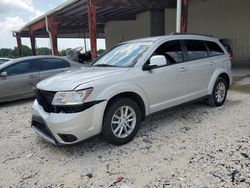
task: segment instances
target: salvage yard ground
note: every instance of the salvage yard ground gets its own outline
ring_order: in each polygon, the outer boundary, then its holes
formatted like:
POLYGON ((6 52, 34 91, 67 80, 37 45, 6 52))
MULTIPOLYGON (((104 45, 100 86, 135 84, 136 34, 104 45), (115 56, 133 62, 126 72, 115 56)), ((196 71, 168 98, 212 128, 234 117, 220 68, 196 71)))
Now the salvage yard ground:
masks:
POLYGON ((188 104, 150 116, 143 124, 136 138, 129 144, 117 147, 107 144, 100 138, 95 138, 74 147, 55 147, 45 142, 36 135, 30 127, 31 111, 32 100, 29 100, 6 104, 0 106, 0 187, 117 187, 189 187, 250 187, 250 75, 235 78, 236 82, 229 92, 228 99, 224 106, 220 108, 212 108, 201 102, 193 104, 188 104), (117 183, 117 178, 122 181, 117 183))

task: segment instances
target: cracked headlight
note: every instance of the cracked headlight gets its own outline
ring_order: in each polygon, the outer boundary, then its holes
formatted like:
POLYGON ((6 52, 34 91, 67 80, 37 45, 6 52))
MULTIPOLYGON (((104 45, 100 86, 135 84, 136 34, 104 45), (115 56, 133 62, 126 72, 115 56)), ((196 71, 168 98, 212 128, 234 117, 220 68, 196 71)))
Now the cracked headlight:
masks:
POLYGON ((54 97, 52 103, 52 105, 59 106, 69 106, 80 105, 84 103, 84 102, 88 97, 91 93, 93 89, 94 88, 90 88, 88 89, 76 91, 62 92, 57 92, 54 97))

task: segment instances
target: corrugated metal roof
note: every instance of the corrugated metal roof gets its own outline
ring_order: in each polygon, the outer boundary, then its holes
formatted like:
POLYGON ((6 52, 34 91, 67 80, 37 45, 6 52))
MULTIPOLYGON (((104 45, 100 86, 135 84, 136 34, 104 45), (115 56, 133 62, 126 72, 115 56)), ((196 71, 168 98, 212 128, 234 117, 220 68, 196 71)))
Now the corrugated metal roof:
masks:
MULTIPOLYGON (((21 34, 21 37, 29 37, 29 27, 38 22, 42 20, 45 20, 46 16, 50 16, 57 22, 58 28, 58 37, 63 38, 83 38, 84 36, 88 37, 88 7, 87 0, 69 0, 52 10, 28 23, 16 32, 21 34)), ((134 2, 138 2, 135 7, 131 6, 127 7, 123 6, 110 6, 101 7, 97 7, 97 34, 98 38, 104 38, 104 31, 105 23, 110 21, 123 20, 136 20, 136 15, 142 12, 146 11, 150 9, 147 5, 142 7, 138 6, 140 1, 133 0, 134 2)), ((45 28, 35 31, 35 36, 42 38, 48 37, 48 33, 46 32, 45 28)), ((175 8, 175 0, 164 0, 165 4, 170 8, 175 8)), ((162 2, 161 0, 157 1, 162 2)), ((142 2, 145 4, 145 1, 142 2)))

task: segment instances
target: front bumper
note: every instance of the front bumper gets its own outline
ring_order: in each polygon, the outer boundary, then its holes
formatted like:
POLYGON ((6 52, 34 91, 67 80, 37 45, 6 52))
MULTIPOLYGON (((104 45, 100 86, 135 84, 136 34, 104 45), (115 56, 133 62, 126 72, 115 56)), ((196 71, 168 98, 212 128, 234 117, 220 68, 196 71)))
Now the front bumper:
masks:
POLYGON ((46 113, 40 104, 35 100, 32 107, 32 121, 31 126, 35 132, 48 142, 57 145, 70 145, 75 144, 98 134, 102 132, 102 122, 105 109, 107 103, 108 102, 104 101, 89 108, 81 112, 77 113, 68 113, 70 114, 62 113, 46 113), (66 139, 70 137, 72 139, 66 139))

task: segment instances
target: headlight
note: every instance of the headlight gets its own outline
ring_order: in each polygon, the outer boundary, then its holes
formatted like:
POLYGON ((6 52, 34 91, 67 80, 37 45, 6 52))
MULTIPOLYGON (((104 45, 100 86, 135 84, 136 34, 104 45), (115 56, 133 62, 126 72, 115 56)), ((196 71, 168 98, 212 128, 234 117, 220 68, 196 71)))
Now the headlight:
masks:
POLYGON ((52 105, 58 106, 75 105, 80 105, 84 103, 84 102, 88 97, 91 93, 93 89, 94 88, 90 88, 88 89, 76 91, 64 92, 57 92, 54 97, 52 103, 52 105))

